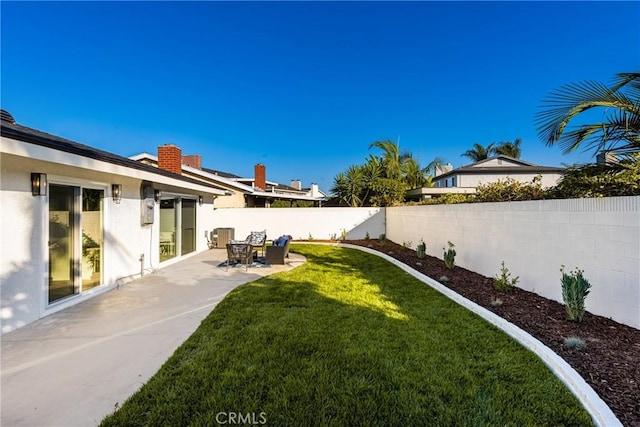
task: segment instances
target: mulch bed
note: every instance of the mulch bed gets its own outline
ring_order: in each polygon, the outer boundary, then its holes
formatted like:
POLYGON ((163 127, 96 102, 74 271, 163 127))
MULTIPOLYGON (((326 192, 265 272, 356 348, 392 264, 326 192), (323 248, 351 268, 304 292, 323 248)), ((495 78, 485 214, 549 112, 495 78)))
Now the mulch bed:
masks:
POLYGON ((493 288, 493 279, 457 266, 452 270, 447 269, 441 259, 428 256, 419 260, 414 251, 387 240, 383 245, 377 240, 353 240, 346 243, 368 247, 382 252, 410 266, 416 270, 440 282, 466 298, 508 320, 541 341, 571 365, 609 406, 625 426, 640 426, 640 330, 616 322, 607 318, 586 312, 582 322, 571 321, 567 318, 564 305, 519 288, 507 293, 499 292, 493 288), (584 349, 569 348, 563 343, 566 337, 580 337, 586 344, 584 349), (502 301, 501 305, 491 305, 497 299, 502 301), (445 282, 438 279, 445 275, 449 280, 445 282))

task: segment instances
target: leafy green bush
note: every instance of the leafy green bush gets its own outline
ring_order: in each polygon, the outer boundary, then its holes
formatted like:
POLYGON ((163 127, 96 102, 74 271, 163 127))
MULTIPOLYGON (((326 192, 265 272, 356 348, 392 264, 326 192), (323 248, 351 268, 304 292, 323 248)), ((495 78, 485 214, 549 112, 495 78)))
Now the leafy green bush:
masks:
POLYGON ((465 203, 474 201, 474 196, 472 195, 462 194, 448 193, 440 196, 431 198, 426 200, 423 204, 431 205, 436 204, 450 204, 465 203))
POLYGON ((482 202, 492 202, 515 201, 540 199, 544 198, 545 192, 541 182, 542 178, 539 174, 529 183, 522 183, 510 177, 490 183, 480 185, 476 188, 475 201, 482 202))
POLYGON ((443 248, 444 252, 444 260, 445 266, 449 269, 453 269, 455 265, 455 257, 457 253, 456 254, 455 245, 451 242, 449 240, 448 245, 448 249, 443 248))
POLYGON ((368 231, 367 231, 365 235, 365 240, 369 240, 370 239, 370 235, 368 231))
POLYGON ((557 198, 606 197, 640 195, 640 153, 634 153, 627 159, 613 165, 588 165, 577 167, 575 166, 568 168, 567 172, 559 183, 548 191, 548 197, 557 198))
POLYGON ((501 292, 506 292, 510 291, 514 289, 519 279, 519 275, 514 278, 511 278, 511 274, 508 269, 505 265, 504 261, 502 261, 501 274, 494 276, 494 288, 501 292))
POLYGON ((563 265, 561 269, 562 277, 561 281, 562 287, 562 295, 567 314, 570 320, 581 321, 583 320, 585 309, 585 300, 591 286, 589 282, 583 276, 584 271, 577 268, 569 274, 565 273, 563 265))

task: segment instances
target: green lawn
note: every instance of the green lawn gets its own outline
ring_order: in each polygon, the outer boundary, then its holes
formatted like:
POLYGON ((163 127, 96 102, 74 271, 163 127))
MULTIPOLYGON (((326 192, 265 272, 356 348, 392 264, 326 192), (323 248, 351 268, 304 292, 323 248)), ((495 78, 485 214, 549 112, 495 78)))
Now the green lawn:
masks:
MULTIPOLYGON (((182 345, 153 378, 138 391, 117 412, 103 421, 103 425, 216 425, 217 413, 255 414, 250 422, 292 426, 321 425, 349 426, 486 425, 590 425, 590 417, 564 385, 534 355, 495 328, 386 261, 356 250, 319 245, 294 245, 291 249, 308 257, 308 263, 296 269, 248 283, 231 292, 202 323, 198 330, 182 345)), ((227 422, 229 415, 218 415, 218 421, 227 422)))

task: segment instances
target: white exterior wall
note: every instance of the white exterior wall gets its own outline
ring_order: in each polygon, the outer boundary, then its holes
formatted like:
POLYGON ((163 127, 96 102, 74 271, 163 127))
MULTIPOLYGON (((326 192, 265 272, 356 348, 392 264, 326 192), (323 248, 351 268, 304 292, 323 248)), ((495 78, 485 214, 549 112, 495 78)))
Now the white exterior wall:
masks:
POLYGON ((235 239, 242 239, 249 235, 251 231, 267 230, 267 239, 274 239, 282 235, 289 235, 298 240, 307 240, 310 234, 314 239, 323 240, 330 239, 333 235, 340 239, 343 228, 347 233, 347 239, 363 239, 368 231, 370 238, 378 238, 380 234, 385 233, 385 219, 384 208, 327 208, 301 208, 241 209, 216 209, 213 216, 215 227, 234 228, 235 239))
POLYGON ((456 175, 456 182, 458 187, 476 187, 481 184, 485 184, 495 182, 506 179, 508 177, 523 183, 530 183, 536 176, 541 175, 543 180, 541 182, 543 187, 551 187, 556 185, 558 181, 563 175, 558 173, 532 174, 516 174, 516 173, 505 175, 499 175, 489 173, 485 174, 468 174, 456 175))
MULTIPOLYGON (((1 303, 0 312, 1 332, 5 333, 92 297, 140 276, 141 268, 147 273, 159 267, 159 207, 156 203, 154 223, 150 225, 141 225, 140 179, 101 172, 97 164, 95 168, 64 165, 2 153, 0 160, 0 295, 1 303), (104 214, 103 285, 53 304, 47 305, 48 283, 48 196, 32 196, 31 191, 30 172, 47 173, 49 183, 56 183, 103 188, 105 192, 103 207, 104 214), (112 200, 111 187, 112 183, 123 184, 123 198, 118 205, 112 200), (144 263, 139 262, 144 253, 144 263)), ((203 206, 196 205, 196 253, 208 248, 204 232, 213 221, 213 195, 206 195, 203 206)), ((167 265, 179 259, 175 258, 162 264, 167 265)), ((92 164, 85 158, 81 162, 92 164)))
POLYGON ((586 300, 586 309, 591 313, 604 316, 640 329, 640 196, 593 199, 552 200, 451 205, 435 205, 387 208, 387 237, 394 242, 410 241, 415 245, 423 237, 427 247, 427 253, 441 259, 448 240, 456 244, 456 264, 489 277, 499 274, 502 260, 513 276, 521 276, 517 286, 561 303, 560 267, 564 264, 566 273, 577 267, 585 271, 584 275, 593 287, 586 300))

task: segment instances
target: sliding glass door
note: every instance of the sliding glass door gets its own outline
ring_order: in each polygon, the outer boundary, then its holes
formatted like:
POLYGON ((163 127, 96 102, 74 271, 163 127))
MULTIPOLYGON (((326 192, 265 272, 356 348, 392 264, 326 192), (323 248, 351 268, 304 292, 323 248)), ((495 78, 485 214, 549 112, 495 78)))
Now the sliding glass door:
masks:
POLYGON ((196 229, 196 201, 192 199, 182 199, 181 208, 181 254, 186 254, 195 251, 196 229))
POLYGON ((61 185, 52 183, 49 188, 49 233, 48 237, 49 259, 48 302, 52 303, 93 288, 102 284, 103 240, 103 206, 104 190, 83 188, 77 186, 61 185))
POLYGON ((195 251, 196 247, 196 200, 194 199, 179 197, 166 197, 160 200, 160 217, 159 244, 160 262, 195 251))
POLYGON ((76 187, 63 186, 51 184, 49 190, 49 303, 54 302, 77 293, 75 275, 76 265, 76 242, 78 238, 78 220, 75 207, 76 187))

